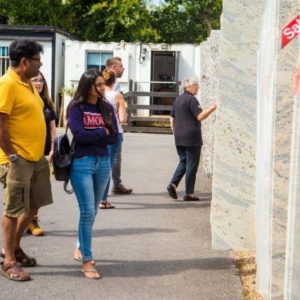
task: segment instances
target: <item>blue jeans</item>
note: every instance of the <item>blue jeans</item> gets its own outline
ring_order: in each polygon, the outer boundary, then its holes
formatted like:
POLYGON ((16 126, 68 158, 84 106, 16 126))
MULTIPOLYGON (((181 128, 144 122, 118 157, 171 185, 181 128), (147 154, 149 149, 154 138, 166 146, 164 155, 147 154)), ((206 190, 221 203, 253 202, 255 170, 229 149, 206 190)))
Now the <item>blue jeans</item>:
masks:
POLYGON ((111 167, 109 157, 101 156, 84 156, 83 158, 74 158, 71 168, 70 177, 71 183, 77 199, 80 212, 80 215, 78 231, 78 238, 79 246, 84 262, 86 261, 93 260, 91 247, 92 241, 92 232, 93 226, 98 209, 98 205, 104 194, 111 171, 111 167))
POLYGON ((193 194, 195 185, 196 177, 197 172, 200 159, 201 150, 201 146, 197 147, 192 147, 176 146, 177 152, 180 160, 178 165, 170 182, 177 187, 181 180, 184 175, 186 175, 185 180, 185 190, 186 194, 193 194))
MULTIPOLYGON (((113 145, 109 145, 107 146, 109 153, 111 166, 113 166, 115 161, 116 156, 120 149, 123 141, 123 135, 121 132, 119 135, 118 141, 117 143, 113 145)), ((109 179, 104 195, 102 199, 102 202, 106 202, 107 200, 110 184, 110 179, 109 179)))

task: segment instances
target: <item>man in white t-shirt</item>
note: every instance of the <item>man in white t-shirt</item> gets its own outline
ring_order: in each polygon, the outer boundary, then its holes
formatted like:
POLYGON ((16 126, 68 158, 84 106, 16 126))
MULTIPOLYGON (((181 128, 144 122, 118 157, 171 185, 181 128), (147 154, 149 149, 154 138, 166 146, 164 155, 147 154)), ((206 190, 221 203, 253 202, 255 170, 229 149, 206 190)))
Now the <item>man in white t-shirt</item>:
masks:
MULTIPOLYGON (((122 143, 120 143, 119 151, 116 155, 115 160, 112 167, 112 171, 113 189, 112 188, 113 193, 118 194, 128 194, 132 193, 132 189, 131 188, 127 188, 122 184, 121 177, 121 159, 122 147, 122 143)), ((121 78, 123 74, 124 70, 123 64, 122 63, 122 59, 119 57, 115 57, 108 59, 106 62, 106 68, 111 71, 115 73, 116 77, 117 78, 121 78)), ((115 86, 114 84, 113 90, 122 93, 120 83, 117 79, 115 86)))

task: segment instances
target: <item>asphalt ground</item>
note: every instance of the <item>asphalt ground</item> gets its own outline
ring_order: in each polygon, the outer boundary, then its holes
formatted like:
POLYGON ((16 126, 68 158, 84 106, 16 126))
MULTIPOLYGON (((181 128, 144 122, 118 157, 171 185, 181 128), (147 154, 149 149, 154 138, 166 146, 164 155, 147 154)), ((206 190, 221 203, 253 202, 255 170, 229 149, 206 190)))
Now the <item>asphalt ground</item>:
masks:
MULTIPOLYGON (((208 299, 212 300, 223 299, 241 299, 241 284, 230 252, 213 250, 211 246, 211 235, 209 218, 211 197, 207 183, 202 176, 197 177, 196 194, 201 196, 201 202, 183 202, 183 183, 179 186, 178 193, 180 197, 179 201, 174 201, 167 195, 166 187, 177 164, 177 158, 172 135, 125 133, 124 138, 122 172, 122 179, 125 186, 133 188, 133 194, 124 196, 113 195, 109 199, 116 207, 115 209, 99 210, 94 227, 93 251, 97 269, 103 274, 101 280, 91 280, 84 278, 80 271, 80 263, 73 259, 76 240, 79 213, 75 196, 66 194, 63 190, 61 183, 51 179, 55 203, 40 210, 40 225, 45 231, 45 237, 35 237, 25 234, 22 243, 23 250, 38 259, 38 266, 26 269, 32 276, 32 281, 23 283, 13 282, 0 275, 0 299, 127 299, 135 300, 152 299, 208 299)), ((2 232, 0 233, 0 246, 2 243, 2 232)), ((0 193, 2 198, 2 187, 0 193)))

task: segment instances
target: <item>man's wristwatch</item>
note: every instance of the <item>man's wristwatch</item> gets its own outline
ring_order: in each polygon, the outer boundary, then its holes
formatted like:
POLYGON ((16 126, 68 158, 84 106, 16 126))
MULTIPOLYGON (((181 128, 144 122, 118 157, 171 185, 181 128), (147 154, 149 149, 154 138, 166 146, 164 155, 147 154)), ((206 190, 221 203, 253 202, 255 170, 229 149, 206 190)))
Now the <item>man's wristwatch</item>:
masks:
POLYGON ((10 154, 8 157, 10 162, 15 162, 18 158, 18 154, 14 153, 15 154, 10 154))

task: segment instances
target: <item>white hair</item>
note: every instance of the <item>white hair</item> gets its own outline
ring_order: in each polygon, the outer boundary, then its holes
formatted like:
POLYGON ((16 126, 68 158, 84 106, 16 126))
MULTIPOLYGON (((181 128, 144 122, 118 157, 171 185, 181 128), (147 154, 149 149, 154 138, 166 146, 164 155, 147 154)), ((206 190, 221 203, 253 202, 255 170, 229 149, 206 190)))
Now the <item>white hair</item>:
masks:
POLYGON ((194 76, 190 76, 182 80, 181 85, 184 90, 189 87, 196 84, 199 84, 198 79, 194 76))

